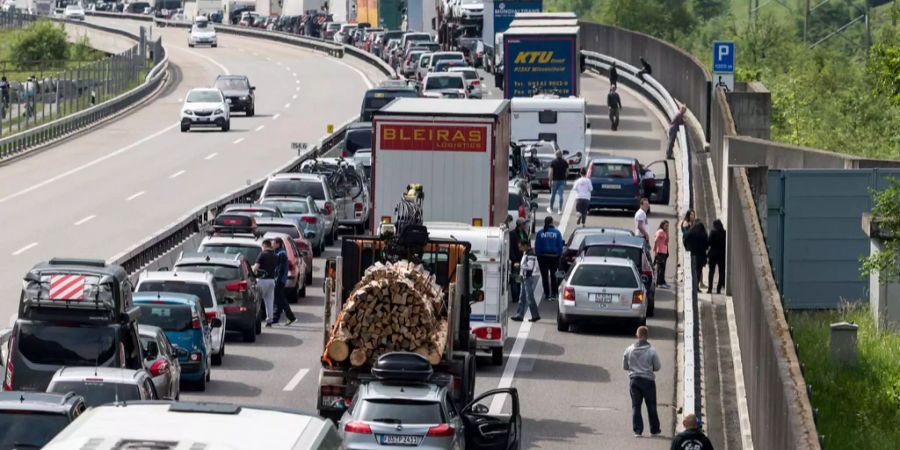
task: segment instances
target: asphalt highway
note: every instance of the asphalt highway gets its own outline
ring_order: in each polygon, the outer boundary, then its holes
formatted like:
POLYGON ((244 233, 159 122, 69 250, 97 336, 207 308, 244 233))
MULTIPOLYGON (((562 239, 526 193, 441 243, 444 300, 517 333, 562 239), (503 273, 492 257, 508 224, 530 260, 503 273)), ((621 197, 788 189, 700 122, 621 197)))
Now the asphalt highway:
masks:
MULTIPOLYGON (((193 208, 260 177, 294 157, 290 142, 313 142, 323 135, 327 123, 339 124, 357 115, 363 91, 381 75, 360 61, 338 61, 287 45, 220 34, 220 48, 187 49, 185 29, 153 29, 154 36, 162 34, 173 62, 171 83, 157 100, 126 117, 46 152, 0 168, 0 211, 6 236, 0 242, 0 291, 0 318, 14 313, 22 274, 35 262, 54 256, 71 256, 109 258, 181 217, 193 208), (192 87, 209 85, 218 73, 247 74, 257 88, 257 117, 233 117, 231 132, 204 131, 182 134, 177 130, 178 112, 185 92, 192 87)), ((666 449, 673 432, 675 389, 675 291, 657 290, 656 316, 647 322, 664 366, 657 378, 662 437, 632 437, 627 375, 622 369, 622 352, 633 340, 634 328, 616 324, 577 328, 571 334, 556 331, 556 303, 542 302, 540 322, 511 322, 504 366, 492 366, 487 355, 480 357, 476 393, 510 385, 519 388, 524 428, 523 448, 666 449)), ((298 323, 266 329, 255 344, 246 344, 230 335, 223 366, 214 367, 206 393, 183 391, 182 399, 298 407, 314 413, 323 336, 321 275, 324 258, 338 254, 334 245, 316 263, 314 283, 294 308, 298 323)), ((620 130, 610 132, 605 105, 606 81, 585 75, 581 83, 592 125, 591 155, 606 154, 637 156, 644 164, 664 158, 665 128, 654 108, 628 89, 620 89, 624 106, 620 130)), ((633 227, 631 213, 593 212, 587 226, 633 227)), ((649 220, 652 231, 663 218, 676 223, 673 206, 654 206, 649 220)), ((574 228, 574 199, 567 195, 562 221, 565 236, 574 228)), ((547 192, 540 196, 538 220, 546 216, 547 192)), ((138 23, 108 19, 101 21, 135 29, 138 23)), ((670 264, 669 282, 673 280, 675 264, 670 264)))

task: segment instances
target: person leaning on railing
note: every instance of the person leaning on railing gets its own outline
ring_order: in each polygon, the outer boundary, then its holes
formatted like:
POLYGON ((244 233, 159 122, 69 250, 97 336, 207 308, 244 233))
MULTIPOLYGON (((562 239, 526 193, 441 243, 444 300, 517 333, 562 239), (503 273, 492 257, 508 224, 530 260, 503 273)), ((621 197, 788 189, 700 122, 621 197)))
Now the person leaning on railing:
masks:
POLYGON ((5 76, 0 79, 0 118, 5 118, 8 110, 9 110, 10 96, 10 85, 5 76))

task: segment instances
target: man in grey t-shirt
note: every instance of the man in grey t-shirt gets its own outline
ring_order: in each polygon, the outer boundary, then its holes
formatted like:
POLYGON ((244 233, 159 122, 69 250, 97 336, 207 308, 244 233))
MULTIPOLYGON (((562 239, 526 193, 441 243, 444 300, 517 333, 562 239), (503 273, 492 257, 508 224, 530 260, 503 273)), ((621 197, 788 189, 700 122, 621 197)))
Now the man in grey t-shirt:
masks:
POLYGON ((637 341, 626 349, 623 358, 623 369, 629 372, 630 386, 630 394, 632 402, 632 414, 633 430, 635 437, 640 437, 643 432, 643 421, 641 412, 642 404, 646 402, 651 435, 659 435, 661 431, 657 410, 655 372, 660 370, 661 366, 657 351, 648 343, 649 329, 645 326, 639 326, 636 333, 637 341))

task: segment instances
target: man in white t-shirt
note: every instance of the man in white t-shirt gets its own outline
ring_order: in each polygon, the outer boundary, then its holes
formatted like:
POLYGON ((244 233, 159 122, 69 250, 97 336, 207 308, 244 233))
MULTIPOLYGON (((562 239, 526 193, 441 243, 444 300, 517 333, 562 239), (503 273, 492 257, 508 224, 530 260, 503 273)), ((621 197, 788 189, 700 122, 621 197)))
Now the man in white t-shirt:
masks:
POLYGON ((589 211, 591 195, 593 188, 592 183, 586 169, 582 168, 580 172, 581 176, 574 184, 573 188, 576 198, 576 211, 580 214, 576 225, 580 225, 584 226, 586 223, 586 217, 589 211))
POLYGON ((640 202, 640 206, 634 217, 635 225, 635 233, 639 236, 644 237, 645 243, 649 243, 649 235, 647 229, 648 225, 647 220, 647 212, 649 209, 649 202, 647 198, 642 198, 640 202))

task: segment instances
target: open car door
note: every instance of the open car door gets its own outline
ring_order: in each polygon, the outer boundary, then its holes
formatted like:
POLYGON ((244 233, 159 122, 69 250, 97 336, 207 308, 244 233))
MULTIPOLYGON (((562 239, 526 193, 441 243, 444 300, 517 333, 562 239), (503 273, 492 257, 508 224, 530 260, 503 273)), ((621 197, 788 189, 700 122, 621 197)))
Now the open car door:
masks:
POLYGON ((668 205, 670 200, 671 179, 670 178, 669 165, 667 160, 661 160, 650 163, 644 167, 644 170, 651 170, 655 177, 655 181, 645 180, 645 194, 648 198, 651 204, 655 204, 668 205))
POLYGON ((482 450, 518 450, 521 446, 521 420, 519 400, 516 388, 493 389, 482 394, 471 402, 463 409, 461 414, 465 428, 466 448, 470 448, 482 450), (489 398, 503 399, 507 395, 512 403, 510 413, 491 413, 489 407, 482 401, 489 398))

